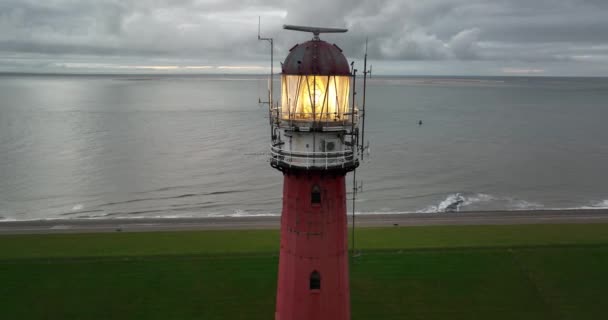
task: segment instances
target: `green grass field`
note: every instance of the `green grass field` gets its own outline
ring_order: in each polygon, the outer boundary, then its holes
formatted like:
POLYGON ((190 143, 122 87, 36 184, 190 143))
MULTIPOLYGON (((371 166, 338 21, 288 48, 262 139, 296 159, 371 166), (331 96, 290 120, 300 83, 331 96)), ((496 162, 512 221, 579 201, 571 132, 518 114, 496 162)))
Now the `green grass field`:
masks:
MULTIPOLYGON (((0 319, 273 319, 279 239, 278 230, 220 231, 38 235, 0 235, 0 319)), ((608 224, 570 225, 410 227, 357 230, 357 246, 362 252, 351 264, 352 319, 599 319, 605 317, 608 294, 608 224)))

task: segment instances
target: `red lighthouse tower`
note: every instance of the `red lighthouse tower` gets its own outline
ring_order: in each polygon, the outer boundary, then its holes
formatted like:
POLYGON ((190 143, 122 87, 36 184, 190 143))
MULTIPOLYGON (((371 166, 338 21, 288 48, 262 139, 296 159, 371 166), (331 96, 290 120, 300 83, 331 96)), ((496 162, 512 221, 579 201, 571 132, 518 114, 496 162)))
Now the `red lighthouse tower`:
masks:
POLYGON ((275 319, 282 320, 326 319, 337 320, 350 319, 350 310, 345 175, 359 166, 357 136, 358 130, 357 111, 350 97, 354 89, 352 83, 354 79, 347 60, 338 46, 319 39, 319 34, 329 32, 347 32, 343 29, 284 26, 285 29, 313 32, 313 40, 292 47, 282 66, 281 87, 281 97, 279 105, 271 109, 271 166, 283 172, 284 178, 280 252, 275 319))

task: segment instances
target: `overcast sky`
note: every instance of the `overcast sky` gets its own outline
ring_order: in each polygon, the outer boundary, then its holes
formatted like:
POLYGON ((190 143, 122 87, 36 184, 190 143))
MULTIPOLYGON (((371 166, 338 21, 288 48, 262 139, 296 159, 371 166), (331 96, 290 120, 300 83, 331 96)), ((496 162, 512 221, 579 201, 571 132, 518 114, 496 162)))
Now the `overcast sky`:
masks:
POLYGON ((337 35, 322 35, 323 39, 338 44, 350 60, 361 60, 366 37, 369 39, 369 55, 375 74, 434 75, 535 75, 558 76, 608 76, 608 0, 376 0, 372 1, 354 0, 197 0, 0 0, 0 71, 16 72, 121 73, 262 73, 268 71, 269 51, 267 43, 257 41, 258 15, 262 22, 262 35, 275 38, 276 67, 294 44, 311 38, 311 34, 282 30, 283 23, 348 28, 349 33, 337 35))

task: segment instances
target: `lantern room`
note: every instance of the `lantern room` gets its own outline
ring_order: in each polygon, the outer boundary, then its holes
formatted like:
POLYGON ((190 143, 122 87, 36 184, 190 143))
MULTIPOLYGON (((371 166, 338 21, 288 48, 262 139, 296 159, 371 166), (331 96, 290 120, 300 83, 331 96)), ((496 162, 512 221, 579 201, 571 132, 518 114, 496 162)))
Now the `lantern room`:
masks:
POLYGON ((321 40, 315 35, 314 39, 292 47, 282 66, 280 120, 285 121, 311 122, 321 125, 325 124, 332 125, 342 125, 351 122, 349 101, 351 73, 347 60, 338 46, 321 40))
POLYGON ((358 131, 357 122, 357 109, 352 102, 354 78, 347 60, 338 46, 319 39, 319 33, 346 32, 346 29, 307 27, 286 25, 285 29, 310 32, 314 35, 312 40, 293 46, 282 65, 281 86, 281 101, 270 109, 271 135, 271 166, 283 171, 296 170, 325 170, 347 172, 355 169, 359 164, 357 154, 357 137, 358 131))

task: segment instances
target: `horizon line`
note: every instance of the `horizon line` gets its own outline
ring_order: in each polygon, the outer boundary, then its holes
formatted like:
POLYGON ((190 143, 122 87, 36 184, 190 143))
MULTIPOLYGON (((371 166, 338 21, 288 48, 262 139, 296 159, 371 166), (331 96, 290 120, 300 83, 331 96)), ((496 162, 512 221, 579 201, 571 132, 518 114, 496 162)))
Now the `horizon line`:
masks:
MULTIPOLYGON (((201 72, 179 73, 163 73, 141 72, 128 73, 106 72, 42 72, 20 71, 0 71, 0 75, 5 76, 13 75, 52 76, 270 76, 270 73, 231 73, 211 72, 205 73, 201 72)), ((492 77, 509 78, 608 78, 608 75, 604 76, 590 75, 586 76, 578 75, 557 75, 535 74, 512 74, 482 75, 448 74, 378 74, 373 76, 378 78, 385 77, 421 77, 436 78, 445 77, 464 78, 471 77, 488 78, 492 77)), ((280 75, 283 73, 274 73, 274 75, 280 75)), ((363 75, 357 75, 358 79, 363 75)))

